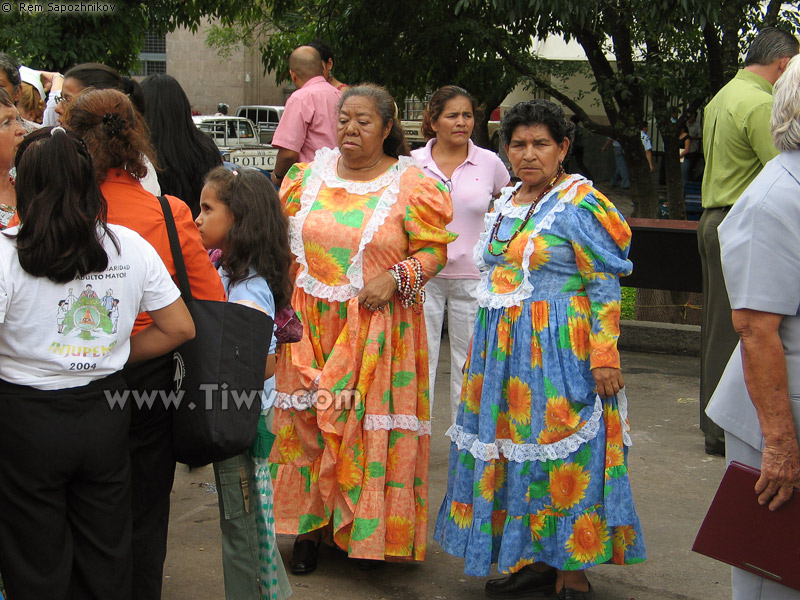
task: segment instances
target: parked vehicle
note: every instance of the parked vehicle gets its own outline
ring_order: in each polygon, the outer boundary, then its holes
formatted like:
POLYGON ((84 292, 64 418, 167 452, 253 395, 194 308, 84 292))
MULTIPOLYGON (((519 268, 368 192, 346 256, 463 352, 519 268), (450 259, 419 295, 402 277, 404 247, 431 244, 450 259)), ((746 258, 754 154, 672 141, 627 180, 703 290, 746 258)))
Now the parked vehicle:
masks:
POLYGON ((240 166, 253 167, 268 174, 275 168, 278 150, 270 145, 261 143, 256 133, 255 127, 249 119, 232 116, 201 115, 192 117, 195 125, 202 131, 210 135, 220 150, 224 161, 228 161, 240 166))
POLYGON ((276 129, 284 110, 284 106, 260 105, 247 105, 243 106, 239 106, 236 111, 236 116, 246 118, 253 122, 259 135, 260 141, 267 144, 271 143, 276 129))
MULTIPOLYGON (((402 120, 401 125, 404 131, 406 141, 412 149, 426 145, 426 141, 422 132, 422 121, 412 120, 402 120)), ((488 130, 491 147, 497 153, 501 146, 499 130, 500 126, 500 121, 489 121, 488 126, 488 130)))

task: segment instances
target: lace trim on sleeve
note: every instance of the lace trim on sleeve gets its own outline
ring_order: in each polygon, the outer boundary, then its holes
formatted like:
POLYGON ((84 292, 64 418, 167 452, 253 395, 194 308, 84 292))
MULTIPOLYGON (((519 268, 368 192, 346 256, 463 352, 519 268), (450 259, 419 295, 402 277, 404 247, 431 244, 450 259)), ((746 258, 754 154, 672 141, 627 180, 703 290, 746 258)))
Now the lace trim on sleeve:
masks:
POLYGON ((363 430, 387 430, 402 429, 416 432, 420 435, 431 435, 431 421, 420 421, 415 415, 396 414, 390 415, 373 415, 369 414, 364 416, 363 430))
POLYGON ((499 459, 501 453, 507 460, 515 462, 536 461, 544 462, 550 460, 565 459, 576 451, 585 443, 595 438, 600 428, 600 422, 603 412, 602 399, 597 394, 592 414, 583 427, 569 436, 551 444, 538 444, 534 443, 518 444, 509 439, 498 439, 491 443, 480 442, 477 434, 464 431, 461 425, 453 424, 446 433, 459 450, 466 450, 475 457, 485 462, 494 459, 499 459))
POLYGON ((632 446, 632 440, 630 436, 630 425, 628 419, 628 402, 624 386, 617 394, 619 416, 621 423, 622 430, 623 444, 628 447, 632 446))
POLYGON ((282 392, 274 392, 274 407, 284 410, 291 410, 302 411, 314 407, 318 401, 318 387, 321 373, 315 379, 312 389, 300 394, 293 394, 282 392))
POLYGON ((333 301, 344 302, 356 296, 363 287, 363 252, 385 220, 399 197, 399 181, 406 168, 415 164, 411 157, 400 157, 398 163, 376 179, 366 182, 341 180, 336 174, 336 163, 340 154, 338 149, 323 148, 317 151, 311 172, 301 195, 301 208, 295 216, 289 218, 289 234, 291 251, 297 258, 300 268, 295 283, 312 296, 333 301), (364 195, 384 189, 372 214, 363 231, 357 252, 352 258, 346 274, 349 283, 332 287, 309 275, 302 236, 303 227, 323 183, 330 188, 343 188, 349 193, 364 195))
POLYGON ((534 210, 534 218, 554 195, 566 190, 565 194, 555 202, 546 215, 536 223, 535 227, 528 239, 522 258, 523 281, 515 291, 504 294, 496 294, 490 290, 490 280, 491 269, 484 260, 484 254, 488 245, 492 227, 500 214, 512 218, 523 218, 527 211, 527 206, 514 206, 511 199, 513 193, 521 184, 503 189, 503 194, 496 204, 496 212, 486 214, 484 232, 480 234, 479 239, 473 251, 473 258, 481 274, 481 280, 477 293, 478 306, 493 309, 506 308, 519 305, 532 294, 534 287, 529 275, 530 258, 535 248, 535 238, 542 232, 550 229, 558 213, 562 212, 575 197, 579 186, 574 184, 586 179, 579 175, 571 175, 553 189, 547 197, 534 210))

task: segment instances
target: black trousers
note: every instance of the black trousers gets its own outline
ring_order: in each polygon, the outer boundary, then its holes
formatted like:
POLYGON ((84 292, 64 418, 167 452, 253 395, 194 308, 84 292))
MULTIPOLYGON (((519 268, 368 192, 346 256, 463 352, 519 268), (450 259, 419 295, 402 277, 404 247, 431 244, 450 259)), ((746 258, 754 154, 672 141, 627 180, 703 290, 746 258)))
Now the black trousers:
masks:
POLYGON ((44 391, 0 381, 0 568, 9 597, 18 600, 129 600, 131 591, 131 538, 129 453, 126 434, 130 426, 130 414, 127 408, 111 408, 104 392, 124 389, 124 382, 119 375, 113 375, 83 387, 53 391, 44 391))
MULTIPOLYGON (((138 406, 135 401, 131 401, 131 425, 129 435, 132 483, 133 553, 133 600, 160 600, 163 578, 163 567, 166 556, 171 493, 176 465, 172 442, 172 410, 164 405, 161 398, 155 398, 151 406, 138 406)), ((146 392, 159 390, 170 391, 173 385, 173 365, 172 352, 168 355, 130 366, 123 370, 122 374, 130 389, 146 392)))

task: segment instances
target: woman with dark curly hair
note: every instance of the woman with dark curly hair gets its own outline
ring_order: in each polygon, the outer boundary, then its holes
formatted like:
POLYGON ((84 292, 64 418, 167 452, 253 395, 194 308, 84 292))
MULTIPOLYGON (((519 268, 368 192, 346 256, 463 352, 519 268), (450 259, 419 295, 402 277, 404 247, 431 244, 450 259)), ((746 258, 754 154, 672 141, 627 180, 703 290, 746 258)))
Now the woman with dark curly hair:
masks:
POLYGON ((434 93, 425 111, 423 119, 423 133, 428 140, 426 146, 412 151, 412 155, 421 165, 424 173, 443 182, 450 192, 453 205, 453 219, 448 229, 458 234, 457 240, 448 246, 448 262, 444 269, 426 284, 425 316, 428 341, 431 405, 433 399, 444 315, 447 308, 450 351, 450 394, 451 422, 454 422, 461 394, 462 375, 461 370, 467 356, 477 310, 476 293, 480 275, 473 261, 473 249, 482 230, 483 218, 493 198, 499 196, 501 189, 509 183, 509 174, 504 164, 494 152, 476 146, 470 139, 479 107, 473 97, 464 89, 452 84, 441 88, 434 93))
POLYGON ((200 214, 200 194, 206 174, 216 167, 222 165, 221 154, 211 137, 197 128, 192 120, 190 103, 183 89, 176 79, 165 73, 147 76, 141 83, 147 109, 145 117, 150 130, 150 140, 157 154, 158 180, 162 193, 179 197, 189 206, 194 217, 200 214))
MULTIPOLYGON (((71 100, 63 117, 66 126, 84 139, 93 158, 101 190, 108 203, 108 221, 133 229, 153 245, 172 277, 176 272, 160 202, 137 181, 147 169, 144 158, 153 156, 143 119, 126 95, 116 90, 87 90, 71 100)), ((130 436, 133 488, 133 513, 134 599, 160 599, 163 563, 165 559, 170 497, 176 464, 172 447, 172 414, 158 401, 151 407, 133 405, 130 436)), ((224 301, 225 295, 220 278, 209 259, 188 206, 178 198, 167 196, 177 228, 186 269, 194 298, 224 301)), ((173 365, 172 352, 145 362, 126 367, 122 374, 132 389, 171 391, 173 384, 173 365)), ((134 336, 148 323, 144 316, 137 319, 133 332, 134 336)))
POLYGON ((631 233, 618 210, 581 175, 565 175, 562 165, 569 147, 570 126, 558 106, 544 99, 517 104, 505 114, 501 127, 506 152, 520 183, 506 189, 487 218, 474 255, 482 277, 477 291, 479 308, 456 422, 447 433, 452 440, 447 494, 439 512, 435 538, 447 552, 466 558, 466 574, 486 576, 493 562, 507 577, 487 581, 486 592, 490 597, 513 597, 535 592, 556 593, 561 600, 589 600, 595 595, 583 571, 598 563, 638 563, 646 558, 640 524, 633 504, 626 464, 628 436, 627 407, 617 348, 620 311, 619 277, 632 271, 627 256, 631 233))

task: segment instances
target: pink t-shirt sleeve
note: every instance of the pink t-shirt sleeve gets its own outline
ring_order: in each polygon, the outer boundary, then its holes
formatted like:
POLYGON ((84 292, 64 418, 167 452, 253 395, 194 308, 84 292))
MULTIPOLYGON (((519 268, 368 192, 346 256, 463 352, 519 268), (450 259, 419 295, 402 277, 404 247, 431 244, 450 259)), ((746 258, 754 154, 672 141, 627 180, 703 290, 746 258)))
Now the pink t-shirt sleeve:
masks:
POLYGON ((307 116, 307 108, 302 101, 290 96, 287 100, 285 109, 277 127, 273 138, 272 145, 299 153, 305 141, 308 124, 311 118, 307 116))
POLYGON ((510 176, 507 169, 501 159, 495 153, 494 157, 495 161, 494 186, 493 195, 499 194, 502 188, 507 186, 510 181, 510 176))

